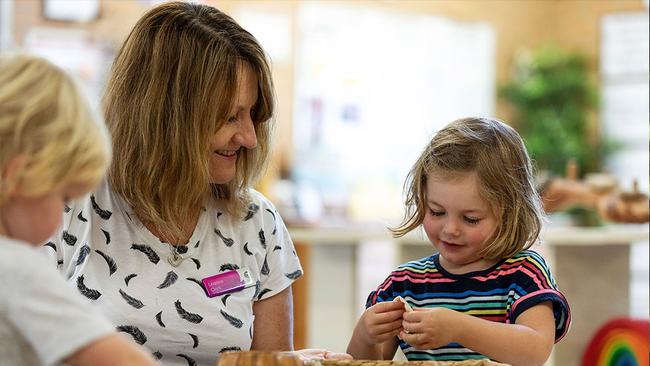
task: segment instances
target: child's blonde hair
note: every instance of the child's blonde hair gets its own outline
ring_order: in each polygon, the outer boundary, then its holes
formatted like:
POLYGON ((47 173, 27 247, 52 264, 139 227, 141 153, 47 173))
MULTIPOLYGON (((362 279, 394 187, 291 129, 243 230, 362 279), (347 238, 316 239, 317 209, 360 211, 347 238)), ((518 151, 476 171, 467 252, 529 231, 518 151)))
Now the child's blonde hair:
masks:
POLYGON ((0 176, 0 206, 17 187, 21 195, 36 197, 69 184, 80 184, 90 189, 101 180, 110 161, 110 144, 105 127, 99 123, 87 103, 80 95, 74 83, 65 72, 44 59, 24 54, 17 54, 0 57, 0 172, 4 171, 10 161, 18 156, 25 159, 10 179, 0 176))
POLYGON ((544 217, 540 199, 534 185, 532 164, 520 135, 512 128, 498 120, 486 118, 464 118, 452 122, 436 134, 411 169, 404 184, 406 212, 403 221, 398 227, 390 229, 395 237, 400 237, 417 228, 422 224, 427 209, 426 200, 426 185, 429 177, 444 178, 452 178, 459 173, 474 172, 479 180, 479 194, 488 203, 497 219, 497 230, 484 246, 481 253, 482 257, 492 259, 509 257, 522 250, 530 247, 538 238, 544 217))

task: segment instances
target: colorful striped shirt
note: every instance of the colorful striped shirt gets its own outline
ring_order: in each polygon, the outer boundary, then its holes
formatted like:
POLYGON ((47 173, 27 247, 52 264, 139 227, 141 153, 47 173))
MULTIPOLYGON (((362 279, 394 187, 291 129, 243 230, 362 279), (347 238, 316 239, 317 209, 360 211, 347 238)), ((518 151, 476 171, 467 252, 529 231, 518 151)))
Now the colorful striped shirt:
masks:
MULTIPOLYGON (((537 252, 525 250, 510 258, 500 261, 488 269, 459 275, 447 272, 439 263, 439 254, 402 264, 374 291, 369 294, 366 307, 385 301, 391 301, 398 296, 402 296, 412 307, 444 307, 487 320, 503 323, 515 323, 518 316, 528 309, 543 302, 552 302, 555 321, 555 342, 559 341, 567 332, 570 322, 570 311, 568 303, 564 296, 558 291, 557 286, 545 261, 537 252)), ((487 358, 457 343, 451 343, 441 348, 428 350, 417 350, 404 341, 399 340, 400 347, 409 360, 429 360, 448 361, 487 358)))

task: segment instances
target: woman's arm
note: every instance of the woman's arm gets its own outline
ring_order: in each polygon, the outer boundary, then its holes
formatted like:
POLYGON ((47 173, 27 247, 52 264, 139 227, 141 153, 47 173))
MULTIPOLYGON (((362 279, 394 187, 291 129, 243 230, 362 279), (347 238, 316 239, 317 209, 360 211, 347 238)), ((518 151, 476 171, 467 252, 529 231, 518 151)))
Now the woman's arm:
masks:
POLYGON ((254 331, 251 349, 254 350, 277 351, 288 351, 293 350, 293 314, 292 291, 290 286, 281 292, 269 298, 254 302, 253 307, 253 312, 255 316, 254 325, 254 331))
POLYGON ((113 334, 93 342, 77 351, 65 359, 65 362, 73 366, 121 366, 125 365, 134 366, 149 366, 158 365, 148 353, 119 334, 113 334))
POLYGON ((411 333, 401 332, 402 338, 417 349, 429 349, 438 348, 452 342, 456 342, 467 348, 500 362, 508 363, 514 366, 542 365, 548 358, 554 345, 555 333, 555 322, 551 302, 544 302, 525 311, 518 317, 515 324, 508 324, 493 322, 445 308, 419 309, 413 312, 404 314, 404 329, 411 333))

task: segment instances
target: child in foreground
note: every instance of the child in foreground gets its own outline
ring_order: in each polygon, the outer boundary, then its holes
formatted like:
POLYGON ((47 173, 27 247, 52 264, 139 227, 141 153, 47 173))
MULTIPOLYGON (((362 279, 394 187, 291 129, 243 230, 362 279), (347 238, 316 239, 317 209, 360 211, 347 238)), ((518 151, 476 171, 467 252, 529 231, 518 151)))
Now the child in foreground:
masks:
POLYGON ((553 347, 567 332, 570 321, 569 305, 558 289, 547 265, 540 255, 529 249, 538 239, 544 215, 540 201, 534 187, 532 166, 522 140, 514 129, 497 120, 484 118, 467 118, 454 121, 437 133, 411 169, 405 185, 406 215, 401 225, 391 229, 394 236, 400 237, 421 226, 437 252, 432 256, 400 265, 367 299, 366 309, 358 321, 346 351, 357 359, 393 359, 398 345, 409 360, 459 360, 487 358, 513 365, 541 365, 547 360, 553 347), (407 311, 401 297, 414 311, 407 311))
POLYGON ((0 294, 0 363, 13 366, 32 365, 54 365, 64 362, 71 365, 154 365, 153 359, 136 345, 116 333, 114 326, 100 316, 71 288, 37 248, 60 226, 63 211, 68 200, 82 196, 97 184, 104 174, 110 159, 110 145, 107 134, 95 120, 87 105, 83 102, 72 81, 62 71, 45 60, 25 55, 0 57, 0 294))

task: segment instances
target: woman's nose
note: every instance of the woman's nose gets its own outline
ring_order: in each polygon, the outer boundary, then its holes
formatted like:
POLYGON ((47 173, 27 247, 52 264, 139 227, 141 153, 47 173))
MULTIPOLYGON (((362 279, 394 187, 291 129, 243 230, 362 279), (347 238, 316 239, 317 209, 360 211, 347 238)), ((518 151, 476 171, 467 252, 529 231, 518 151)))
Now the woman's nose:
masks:
POLYGON ((249 149, 252 149, 256 147, 257 143, 256 133, 254 123, 251 118, 248 118, 240 124, 239 129, 236 135, 236 139, 239 144, 249 149))

